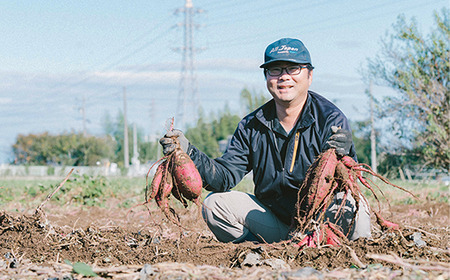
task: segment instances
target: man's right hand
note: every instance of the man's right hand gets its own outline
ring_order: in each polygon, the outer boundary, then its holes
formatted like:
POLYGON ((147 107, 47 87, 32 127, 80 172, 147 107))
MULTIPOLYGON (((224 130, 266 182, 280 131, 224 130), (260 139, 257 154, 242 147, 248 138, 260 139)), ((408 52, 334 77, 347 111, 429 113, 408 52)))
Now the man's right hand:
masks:
POLYGON ((175 129, 166 133, 162 139, 161 137, 160 141, 159 141, 163 148, 163 155, 167 155, 174 151, 177 147, 177 146, 179 142, 179 147, 186 153, 189 146, 189 142, 187 138, 186 138, 181 130, 175 129))

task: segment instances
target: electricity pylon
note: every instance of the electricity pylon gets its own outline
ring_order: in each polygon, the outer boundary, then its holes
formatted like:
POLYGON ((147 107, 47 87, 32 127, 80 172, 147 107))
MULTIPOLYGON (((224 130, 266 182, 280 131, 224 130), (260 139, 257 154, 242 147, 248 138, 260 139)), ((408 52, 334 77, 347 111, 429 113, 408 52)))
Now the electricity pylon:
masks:
POLYGON ((179 24, 179 25, 183 26, 184 39, 182 48, 178 48, 182 53, 181 75, 180 80, 177 104, 176 119, 177 127, 184 128, 184 125, 190 121, 195 121, 198 113, 198 106, 199 102, 198 97, 195 71, 194 60, 194 55, 199 49, 194 48, 193 39, 193 29, 198 26, 194 24, 193 19, 194 15, 204 11, 200 9, 194 9, 192 0, 185 0, 185 4, 184 7, 176 10, 174 14, 183 13, 184 15, 184 22, 179 24))

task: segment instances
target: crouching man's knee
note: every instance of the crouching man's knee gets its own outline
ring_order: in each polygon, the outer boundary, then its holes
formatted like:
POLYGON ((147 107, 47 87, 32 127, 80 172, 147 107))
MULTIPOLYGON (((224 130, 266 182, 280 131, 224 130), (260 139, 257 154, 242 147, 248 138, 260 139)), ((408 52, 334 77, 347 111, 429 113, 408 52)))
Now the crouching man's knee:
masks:
POLYGON ((226 192, 222 193, 210 193, 204 200, 202 208, 202 215, 208 227, 220 242, 237 242, 245 237, 249 233, 248 229, 243 226, 243 221, 240 221, 233 209, 233 202, 231 200, 231 192, 226 192))

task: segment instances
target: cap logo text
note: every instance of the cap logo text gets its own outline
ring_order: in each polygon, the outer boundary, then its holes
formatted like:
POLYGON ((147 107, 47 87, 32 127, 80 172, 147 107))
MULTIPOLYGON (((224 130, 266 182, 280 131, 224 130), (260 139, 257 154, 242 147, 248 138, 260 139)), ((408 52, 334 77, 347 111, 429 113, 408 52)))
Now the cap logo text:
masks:
POLYGON ((278 46, 271 49, 270 53, 276 52, 279 53, 286 53, 290 52, 290 53, 294 52, 298 52, 298 48, 286 46, 287 45, 280 45, 282 46, 278 46))

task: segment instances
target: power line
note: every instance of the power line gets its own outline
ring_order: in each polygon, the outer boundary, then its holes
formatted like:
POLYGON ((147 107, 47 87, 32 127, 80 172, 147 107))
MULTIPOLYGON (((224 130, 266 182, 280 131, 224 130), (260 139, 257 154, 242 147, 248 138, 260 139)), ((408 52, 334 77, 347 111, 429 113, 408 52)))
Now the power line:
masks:
MULTIPOLYGON (((135 49, 130 53, 126 54, 114 62, 101 69, 100 72, 103 72, 116 66, 132 57, 138 53, 141 52, 150 46, 157 43, 160 40, 169 34, 168 31, 173 28, 171 27, 158 34, 150 40, 144 44, 135 49)), ((91 74, 75 83, 67 86, 62 89, 66 91, 69 91, 84 84, 93 78, 97 76, 95 71, 91 73, 91 74)), ((60 103, 62 99, 67 98, 62 95, 59 95, 59 98, 55 98, 55 95, 48 99, 49 103, 60 103)), ((116 94, 116 92, 112 93, 108 90, 108 92, 100 93, 95 89, 95 94, 91 94, 91 96, 99 97, 102 96, 109 96, 112 94, 116 94)), ((112 80, 116 77, 110 77, 102 82, 107 82, 112 80)), ((111 85, 107 88, 117 87, 117 85, 111 85)), ((132 75, 133 71, 129 71, 128 75, 132 75)))
MULTIPOLYGON (((371 6, 367 8, 357 10, 350 13, 342 14, 333 17, 325 18, 312 22, 301 24, 301 33, 303 34, 310 33, 337 27, 361 21, 361 18, 346 20, 351 16, 356 15, 360 16, 366 12, 371 11, 371 12, 375 9, 380 9, 380 13, 369 17, 366 16, 362 19, 365 21, 385 16, 388 14, 399 13, 399 11, 386 12, 386 5, 398 4, 395 2, 388 1, 388 2, 371 6), (345 20, 332 25, 333 26, 323 24, 329 22, 332 23, 343 18, 345 20), (312 26, 319 26, 316 28, 309 28, 312 26)), ((216 48, 223 48, 233 46, 253 43, 259 41, 262 36, 273 33, 271 30, 263 30, 265 31, 250 36, 240 37, 236 37, 232 39, 214 41, 209 43, 210 46, 216 48)), ((406 9, 402 9, 402 12, 424 6, 429 5, 428 1, 427 3, 409 7, 406 9)), ((284 32, 298 31, 300 27, 297 26, 284 30, 284 32)), ((287 12, 298 12, 298 9, 292 9, 287 12)), ((245 21, 248 19, 243 19, 240 21, 245 21)), ((239 21, 238 19, 233 22, 239 21)))
MULTIPOLYGON (((227 1, 220 0, 216 1, 207 1, 207 3, 204 3, 208 5, 208 10, 215 10, 227 8, 233 8, 231 9, 235 11, 237 5, 241 5, 244 3, 240 0, 234 0, 227 1)), ((247 0, 245 3, 250 2, 252 2, 247 0)))
MULTIPOLYGON (((135 49, 131 52, 121 57, 98 71, 103 72, 112 68, 127 60, 137 54, 141 52, 150 46, 155 44, 158 40, 168 34, 168 31, 173 27, 169 27, 161 32, 144 44, 135 49)), ((64 90, 69 90, 78 86, 85 83, 94 77, 96 72, 91 72, 89 75, 78 81, 62 88, 64 90)))
MULTIPOLYGON (((267 19, 273 16, 279 17, 280 15, 284 16, 289 13, 296 13, 301 15, 301 12, 304 12, 310 9, 322 6, 328 4, 327 1, 321 2, 314 2, 314 4, 306 5, 301 2, 292 3, 294 2, 290 1, 283 3, 278 3, 272 2, 266 6, 258 6, 258 10, 251 6, 246 9, 239 8, 237 12, 236 9, 232 9, 229 13, 221 13, 220 16, 214 16, 214 21, 210 22, 208 26, 220 25, 220 24, 233 22, 234 23, 252 20, 253 19, 267 19), (243 15, 246 17, 239 19, 235 19, 241 15, 243 15)), ((293 22, 294 26, 297 22, 293 22)))

